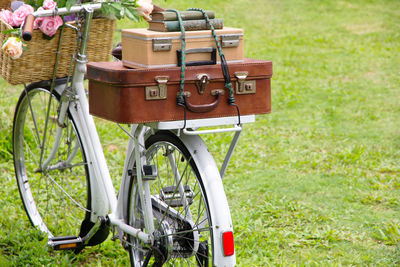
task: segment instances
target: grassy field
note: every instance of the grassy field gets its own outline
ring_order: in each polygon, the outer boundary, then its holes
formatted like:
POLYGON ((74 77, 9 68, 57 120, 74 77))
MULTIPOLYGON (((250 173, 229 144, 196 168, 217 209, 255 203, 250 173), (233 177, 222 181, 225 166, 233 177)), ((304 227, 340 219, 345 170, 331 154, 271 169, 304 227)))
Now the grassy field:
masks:
MULTIPOLYGON (((400 1, 394 0, 313 1, 309 0, 243 0, 223 1, 217 0, 178 1, 157 1, 160 5, 179 9, 202 7, 216 10, 219 17, 223 17, 226 25, 245 28, 245 53, 247 57, 273 60, 274 74, 272 82, 272 98, 273 112, 268 115, 258 116, 255 124, 246 126, 224 181, 234 223, 236 251, 238 266, 400 266, 400 104, 400 1)), ((86 249, 79 255, 61 252, 48 252, 45 238, 31 228, 23 210, 13 172, 10 140, 13 112, 21 87, 14 87, 0 81, 0 265, 71 265, 114 266, 128 263, 127 256, 117 242, 108 241, 100 246, 86 249)), ((103 145, 117 186, 123 162, 125 140, 117 126, 98 120, 99 132, 104 134, 103 145)), ((218 163, 222 162, 229 143, 230 134, 205 137, 218 163)), ((132 22, 122 21, 118 28, 136 27, 132 22)))

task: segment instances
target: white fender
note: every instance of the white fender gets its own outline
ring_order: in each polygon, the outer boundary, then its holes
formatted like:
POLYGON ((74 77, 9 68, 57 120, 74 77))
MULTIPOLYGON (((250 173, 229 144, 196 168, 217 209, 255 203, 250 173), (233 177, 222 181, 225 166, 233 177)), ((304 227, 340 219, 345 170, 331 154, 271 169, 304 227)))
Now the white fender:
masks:
POLYGON ((206 145, 198 135, 187 135, 181 134, 179 137, 189 151, 198 167, 200 174, 203 179, 203 184, 207 194, 209 209, 212 220, 213 237, 215 245, 213 253, 214 255, 214 261, 213 266, 234 266, 236 262, 235 254, 231 256, 225 257, 223 251, 222 234, 227 231, 233 231, 232 223, 228 204, 224 190, 222 180, 216 164, 206 145))

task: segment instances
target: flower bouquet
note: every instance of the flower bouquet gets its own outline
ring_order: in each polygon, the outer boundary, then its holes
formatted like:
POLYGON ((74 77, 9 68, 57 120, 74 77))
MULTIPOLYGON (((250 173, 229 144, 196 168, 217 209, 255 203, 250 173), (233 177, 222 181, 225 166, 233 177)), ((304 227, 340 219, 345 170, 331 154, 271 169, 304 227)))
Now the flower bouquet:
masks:
MULTIPOLYGON (((13 27, 20 27, 24 21, 26 16, 34 12, 34 8, 28 4, 24 4, 23 2, 15 1, 11 7, 11 10, 7 9, 2 9, 0 12, 0 19, 5 23, 13 27), (14 9, 14 12, 10 11, 14 9)), ((56 33, 59 27, 63 25, 63 19, 59 16, 55 16, 55 17, 37 18, 34 24, 34 29, 40 29, 41 32, 43 32, 44 36, 53 37, 56 33)), ((23 45, 20 37, 15 37, 10 37, 2 44, 2 49, 5 53, 9 54, 12 59, 16 59, 22 56, 23 50, 23 45)), ((57 7, 57 3, 52 0, 44 0, 43 4, 38 10, 46 9, 51 10, 55 9, 57 7)), ((4 32, 5 34, 18 33, 20 29, 11 29, 4 32)))
MULTIPOLYGON (((27 3, 16 1, 12 2, 10 9, 3 9, 0 13, 0 41, 2 45, 0 57, 0 75, 11 84, 18 84, 50 79, 53 77, 53 73, 60 37, 60 27, 65 23, 74 24, 74 16, 66 16, 62 17, 58 16, 52 17, 36 18, 34 22, 34 30, 32 34, 32 40, 26 44, 22 42, 20 36, 20 28, 24 21, 26 16, 34 12, 34 10, 49 9, 54 9, 60 7, 70 7, 76 4, 78 0, 59 0, 55 3, 54 0, 28 0, 27 3)), ((121 0, 121 2, 103 2, 101 11, 108 17, 103 16, 92 21, 90 28, 90 35, 87 52, 89 61, 109 61, 113 43, 113 36, 115 28, 115 18, 119 19, 125 16, 131 19, 137 20, 140 14, 144 16, 150 13, 152 9, 151 0, 121 0)), ((62 40, 56 77, 65 77, 69 72, 71 60, 71 56, 74 52, 76 48, 76 31, 70 27, 64 27, 62 36, 62 40)))

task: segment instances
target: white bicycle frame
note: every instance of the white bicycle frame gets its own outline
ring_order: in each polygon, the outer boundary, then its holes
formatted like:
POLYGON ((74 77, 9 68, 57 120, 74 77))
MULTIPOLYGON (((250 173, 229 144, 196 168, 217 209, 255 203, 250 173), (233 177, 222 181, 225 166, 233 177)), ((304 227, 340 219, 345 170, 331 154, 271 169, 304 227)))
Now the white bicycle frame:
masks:
MULTIPOLYGON (((146 130, 151 129, 169 130, 174 132, 181 140, 191 153, 195 164, 199 167, 199 171, 207 170, 207 175, 200 173, 208 198, 210 216, 214 219, 212 225, 213 240, 220 245, 214 246, 214 266, 233 266, 236 262, 235 255, 225 257, 223 252, 222 233, 233 230, 228 204, 223 187, 222 180, 242 129, 241 125, 237 127, 238 117, 232 117, 208 119, 141 124, 132 126, 129 135, 130 136, 125 160, 121 185, 117 198, 113 185, 93 118, 89 113, 87 97, 83 81, 86 70, 86 39, 84 39, 83 44, 76 60, 71 90, 73 94, 61 100, 61 105, 58 120, 60 126, 64 121, 68 110, 75 121, 75 126, 80 135, 86 158, 90 180, 92 201, 91 214, 91 221, 97 223, 101 217, 108 218, 111 225, 117 229, 120 237, 125 233, 134 236, 147 243, 152 245, 154 227, 149 182, 142 179, 142 166, 147 163, 144 154, 144 142, 146 130), (135 162, 141 162, 140 168, 136 168, 140 199, 144 213, 146 232, 128 225, 124 216, 128 194, 128 172, 129 156, 134 152, 135 162), (225 132, 236 132, 220 170, 199 135, 203 134, 225 132), (236 125, 232 128, 221 128, 201 131, 193 130, 202 127, 228 125, 236 125), (181 130, 185 122, 186 128, 181 130)), ((70 11, 63 8, 57 10, 57 14, 65 14, 76 13, 84 9, 88 14, 85 27, 84 38, 86 38, 93 10, 101 8, 101 4, 89 4, 80 6, 73 6, 70 11)), ((49 163, 57 150, 60 142, 62 127, 58 126, 55 143, 49 157, 41 164, 43 169, 50 168, 49 163)), ((39 11, 34 13, 35 18, 55 15, 54 11, 39 11)), ((255 122, 254 115, 241 117, 241 123, 255 122)), ((57 86, 53 89, 62 95, 66 87, 65 84, 57 86)))

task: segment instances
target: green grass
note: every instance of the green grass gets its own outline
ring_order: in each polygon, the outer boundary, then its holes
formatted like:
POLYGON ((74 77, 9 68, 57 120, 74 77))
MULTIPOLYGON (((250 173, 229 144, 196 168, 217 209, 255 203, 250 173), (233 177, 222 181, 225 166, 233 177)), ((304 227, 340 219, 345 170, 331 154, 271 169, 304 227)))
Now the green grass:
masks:
MULTIPOLYGON (((193 7, 202 7, 216 10, 219 17, 223 17, 226 25, 245 28, 245 53, 247 57, 273 60, 274 74, 272 81, 272 114, 257 117, 257 122, 246 126, 223 183, 230 204, 234 226, 238 266, 400 266, 400 167, 398 159, 400 155, 400 19, 399 14, 400 2, 395 0, 366 1, 256 0, 219 1, 215 0, 179 1, 158 1, 159 5, 182 9, 193 7)), ((48 252, 43 237, 31 228, 23 210, 14 178, 10 142, 13 112, 21 87, 12 87, 1 81, 0 100, 0 168, 1 174, 0 197, 0 265, 83 265, 106 266, 121 265, 128 262, 126 255, 117 242, 108 241, 100 246, 86 249, 79 255, 61 252, 48 252)), ((103 144, 117 188, 124 157, 125 139, 118 128, 103 121, 98 121, 99 132, 104 136, 103 144)), ((217 136, 204 136, 210 149, 220 165, 232 135, 222 134, 217 136)), ((136 27, 135 23, 124 21, 119 23, 119 28, 136 27)))

